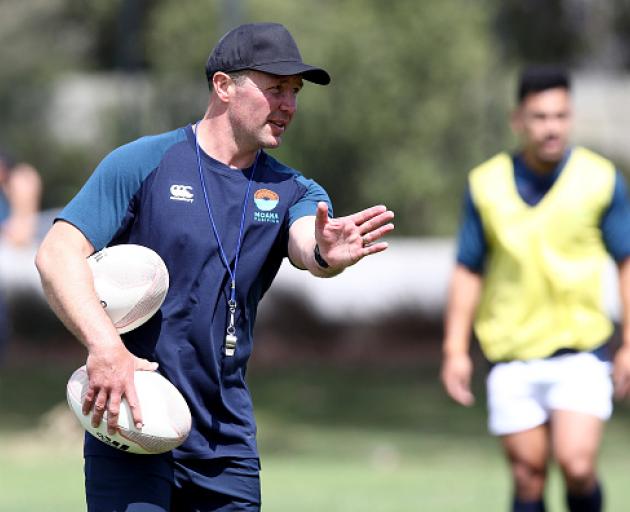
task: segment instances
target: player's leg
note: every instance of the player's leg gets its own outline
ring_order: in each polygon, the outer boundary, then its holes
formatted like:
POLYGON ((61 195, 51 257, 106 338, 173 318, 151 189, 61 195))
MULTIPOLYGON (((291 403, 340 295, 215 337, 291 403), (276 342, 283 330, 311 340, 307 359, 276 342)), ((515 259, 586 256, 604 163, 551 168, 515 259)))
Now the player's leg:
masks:
POLYGON ((543 403, 544 398, 539 381, 540 369, 540 361, 528 362, 516 361, 494 365, 487 378, 488 424, 490 432, 500 438, 509 463, 513 482, 514 492, 512 512, 541 512, 545 511, 543 498, 549 453, 548 420, 548 413, 543 403))
POLYGON ((181 460, 175 462, 175 486, 172 498, 172 512, 260 512, 261 502, 260 480, 259 475, 260 469, 259 460, 255 458, 219 458, 208 460, 181 460))
POLYGON ((602 494, 598 481, 596 471, 596 464, 603 428, 603 421, 595 416, 571 411, 553 411, 552 416, 552 437, 553 453, 566 482, 568 504, 570 512, 598 512, 602 510, 602 494))
POLYGON ((543 498, 547 473, 547 463, 549 455, 549 441, 547 425, 541 425, 525 431, 501 436, 501 442, 510 467, 514 489, 513 512, 544 512, 543 498))
POLYGON ((170 507, 173 472, 172 466, 168 456, 154 455, 138 455, 122 453, 112 456, 90 455, 85 456, 85 479, 87 508, 88 512, 170 512, 170 507))
POLYGON ((612 414, 612 383, 610 377, 610 364, 591 353, 580 353, 562 357, 555 370, 557 380, 549 396, 549 405, 552 410, 552 436, 553 454, 560 467, 566 482, 569 507, 571 512, 599 512, 602 508, 602 493, 596 474, 596 464, 604 423, 612 414))

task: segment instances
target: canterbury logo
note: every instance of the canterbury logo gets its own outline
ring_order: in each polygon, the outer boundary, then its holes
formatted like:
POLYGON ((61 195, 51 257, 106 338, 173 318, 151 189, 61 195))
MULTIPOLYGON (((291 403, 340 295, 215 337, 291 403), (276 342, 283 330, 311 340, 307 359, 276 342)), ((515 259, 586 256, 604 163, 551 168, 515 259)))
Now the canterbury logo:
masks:
POLYGON ((177 185, 175 184, 170 187, 170 200, 183 201, 192 203, 194 199, 194 195, 192 192, 193 187, 186 185, 177 185))

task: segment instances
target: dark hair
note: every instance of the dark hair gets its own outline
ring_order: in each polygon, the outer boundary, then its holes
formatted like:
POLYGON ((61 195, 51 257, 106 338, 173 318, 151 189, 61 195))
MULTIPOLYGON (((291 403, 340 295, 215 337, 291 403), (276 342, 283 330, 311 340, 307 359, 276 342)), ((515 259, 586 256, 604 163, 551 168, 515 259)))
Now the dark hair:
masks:
POLYGON ((536 65, 525 68, 521 73, 519 81, 517 99, 520 104, 528 94, 543 91, 554 88, 564 88, 570 91, 570 78, 568 72, 562 67, 551 65, 536 65))

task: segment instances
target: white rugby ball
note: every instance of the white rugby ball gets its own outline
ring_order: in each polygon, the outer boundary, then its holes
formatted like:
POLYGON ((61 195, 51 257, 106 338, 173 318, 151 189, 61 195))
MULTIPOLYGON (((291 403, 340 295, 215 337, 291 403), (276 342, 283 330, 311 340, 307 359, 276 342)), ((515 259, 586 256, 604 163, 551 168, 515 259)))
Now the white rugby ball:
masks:
POLYGON ((143 324, 159 310, 167 294, 169 285, 169 275, 165 264, 162 259, 155 251, 143 246, 132 244, 123 244, 106 248, 91 255, 88 259, 88 264, 93 274, 95 290, 100 301, 119 333, 128 332, 143 324))
POLYGON ((107 410, 98 428, 91 425, 93 410, 85 416, 82 411, 82 406, 88 387, 88 377, 85 365, 74 371, 67 384, 67 398, 69 406, 85 430, 103 442, 122 451, 139 454, 154 454, 163 453, 175 448, 184 442, 191 429, 191 415, 187 403, 177 388, 159 373, 151 371, 135 371, 134 378, 136 392, 140 403, 143 425, 140 430, 135 427, 127 401, 123 398, 120 409, 117 433, 109 434, 107 430, 107 410))

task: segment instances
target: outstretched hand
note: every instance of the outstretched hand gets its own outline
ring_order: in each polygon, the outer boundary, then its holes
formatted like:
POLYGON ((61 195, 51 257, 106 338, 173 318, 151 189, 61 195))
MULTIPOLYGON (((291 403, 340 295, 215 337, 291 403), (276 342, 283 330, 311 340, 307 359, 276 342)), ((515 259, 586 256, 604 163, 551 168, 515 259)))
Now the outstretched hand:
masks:
POLYGON ((381 204, 344 217, 332 218, 328 217, 328 205, 324 202, 318 202, 315 223, 315 238, 322 256, 332 269, 341 270, 356 263, 366 256, 384 251, 388 246, 387 242, 378 241, 384 236, 394 230, 393 222, 394 213, 381 204))

